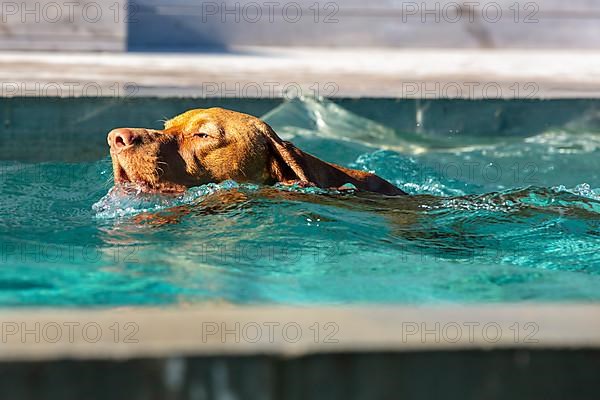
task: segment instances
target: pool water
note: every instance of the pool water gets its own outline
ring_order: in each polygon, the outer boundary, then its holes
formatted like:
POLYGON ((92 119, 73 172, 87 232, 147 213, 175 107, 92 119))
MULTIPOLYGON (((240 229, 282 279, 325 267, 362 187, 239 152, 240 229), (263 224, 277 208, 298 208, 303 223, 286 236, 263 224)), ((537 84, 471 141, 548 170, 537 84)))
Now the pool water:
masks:
POLYGON ((415 196, 396 198, 304 188, 271 188, 228 182, 192 188, 184 196, 125 195, 112 192, 112 173, 108 157, 94 162, 72 164, 59 162, 32 164, 1 160, 0 164, 0 306, 96 306, 178 304, 209 302, 300 304, 336 304, 369 302, 425 304, 530 301, 580 301, 600 299, 600 134, 589 132, 548 131, 527 137, 466 136, 451 131, 442 137, 426 136, 417 125, 413 132, 399 132, 353 114, 326 100, 294 99, 263 116, 281 136, 322 159, 375 172, 415 196))

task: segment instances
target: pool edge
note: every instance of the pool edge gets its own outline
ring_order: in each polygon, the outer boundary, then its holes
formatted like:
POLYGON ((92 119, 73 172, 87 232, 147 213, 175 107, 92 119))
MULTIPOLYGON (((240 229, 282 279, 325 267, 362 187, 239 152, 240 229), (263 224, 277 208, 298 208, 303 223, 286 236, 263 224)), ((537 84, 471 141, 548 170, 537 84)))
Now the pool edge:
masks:
POLYGON ((2 333, 0 361, 78 359, 118 359, 184 356, 228 356, 265 355, 289 357, 329 353, 441 351, 508 349, 579 349, 600 347, 600 305, 583 303, 563 304, 528 304, 433 306, 332 306, 298 307, 216 305, 160 308, 126 307, 91 310, 73 309, 0 309, 2 333))

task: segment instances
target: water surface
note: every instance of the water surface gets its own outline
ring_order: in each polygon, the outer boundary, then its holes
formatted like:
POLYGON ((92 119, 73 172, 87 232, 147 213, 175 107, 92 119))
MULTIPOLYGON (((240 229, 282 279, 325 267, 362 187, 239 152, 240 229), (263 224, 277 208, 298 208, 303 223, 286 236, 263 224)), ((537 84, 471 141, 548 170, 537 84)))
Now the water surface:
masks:
POLYGON ((421 134, 418 126, 411 132, 400 132, 352 114, 330 102, 298 98, 271 111, 264 117, 280 135, 307 151, 329 161, 377 173, 415 196, 395 198, 312 189, 268 187, 227 182, 196 187, 177 198, 154 196, 122 196, 110 191, 112 180, 109 158, 87 163, 72 164, 59 162, 34 164, 0 161, 0 306, 99 306, 213 302, 300 304, 335 304, 373 302, 422 304, 527 301, 600 300, 600 135, 592 132, 553 130, 525 137, 468 136, 453 131, 435 138, 421 134))

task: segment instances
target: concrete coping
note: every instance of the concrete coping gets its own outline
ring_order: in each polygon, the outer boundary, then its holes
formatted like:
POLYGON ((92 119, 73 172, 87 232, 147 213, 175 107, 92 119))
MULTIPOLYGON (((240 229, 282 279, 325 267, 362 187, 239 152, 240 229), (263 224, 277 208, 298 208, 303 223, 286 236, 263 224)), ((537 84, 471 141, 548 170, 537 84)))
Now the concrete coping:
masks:
POLYGON ((396 306, 392 305, 291 307, 287 306, 233 306, 226 304, 214 304, 160 308, 129 307, 102 309, 5 309, 0 312, 0 360, 105 359, 119 359, 180 356, 263 355, 290 357, 319 353, 360 352, 388 352, 504 349, 508 348, 553 349, 600 348, 600 304, 523 304, 498 305, 396 306))
POLYGON ((1 97, 26 96, 191 96, 253 98, 280 97, 287 95, 314 95, 330 97, 450 98, 478 99, 501 98, 591 98, 600 96, 600 50, 530 50, 439 49, 325 48, 233 47, 226 52, 204 53, 94 53, 4 52, 0 63, 1 97))

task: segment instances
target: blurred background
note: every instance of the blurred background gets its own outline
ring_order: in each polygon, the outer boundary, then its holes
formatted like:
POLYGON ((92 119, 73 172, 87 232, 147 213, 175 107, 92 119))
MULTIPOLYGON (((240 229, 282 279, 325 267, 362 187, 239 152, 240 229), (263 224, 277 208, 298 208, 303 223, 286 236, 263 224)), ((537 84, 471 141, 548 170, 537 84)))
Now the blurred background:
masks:
POLYGON ((595 51, 600 45, 600 3, 592 0, 561 1, 557 0, 408 1, 310 0, 286 1, 116 0, 79 1, 28 0, 1 2, 0 76, 3 97, 24 96, 118 96, 145 95, 212 97, 281 97, 293 86, 295 96, 306 94, 333 97, 446 98, 519 98, 596 97, 600 91, 600 59, 595 51), (476 82, 479 87, 474 92, 468 82, 476 82), (485 83, 495 86, 489 91, 485 83))
POLYGON ((411 1, 381 0, 370 2, 355 0, 320 1, 310 0, 251 1, 151 0, 99 0, 95 1, 81 0, 64 2, 51 0, 2 1, 1 49, 11 50, 104 51, 203 51, 228 48, 232 46, 282 46, 424 48, 504 48, 549 49, 566 48, 597 49, 600 44, 600 3, 593 0, 563 1, 559 0, 517 1, 513 0, 477 1, 411 1))

